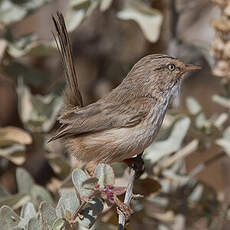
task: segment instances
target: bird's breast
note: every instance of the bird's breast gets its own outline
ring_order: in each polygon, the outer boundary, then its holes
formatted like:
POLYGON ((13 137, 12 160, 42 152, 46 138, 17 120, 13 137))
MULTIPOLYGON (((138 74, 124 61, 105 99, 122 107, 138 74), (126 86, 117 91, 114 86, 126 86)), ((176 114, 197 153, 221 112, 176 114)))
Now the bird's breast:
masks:
POLYGON ((166 112, 168 106, 170 101, 171 97, 175 95, 179 88, 178 86, 174 86, 176 87, 169 91, 164 93, 160 98, 159 96, 157 103, 152 106, 146 118, 147 119, 144 119, 139 132, 143 133, 142 134, 142 138, 141 138, 143 142, 144 148, 147 148, 154 140, 158 133, 164 119, 166 112))

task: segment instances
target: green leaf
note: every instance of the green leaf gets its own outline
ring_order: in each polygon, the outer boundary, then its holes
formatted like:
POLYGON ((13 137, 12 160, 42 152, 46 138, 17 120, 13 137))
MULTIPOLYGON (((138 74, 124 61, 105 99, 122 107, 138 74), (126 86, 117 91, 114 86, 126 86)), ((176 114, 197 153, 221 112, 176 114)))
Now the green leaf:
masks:
POLYGON ((82 187, 84 188, 93 190, 98 183, 98 178, 94 177, 90 177, 92 178, 86 179, 86 180, 82 182, 82 187))
POLYGON ((20 220, 19 216, 9 207, 7 206, 2 206, 0 209, 0 222, 1 230, 10 230, 16 228, 20 220))
POLYGON ((170 136, 166 140, 155 142, 148 147, 144 152, 144 158, 145 160, 149 160, 152 164, 157 162, 157 161, 163 157, 167 156, 179 150, 183 142, 183 140, 187 133, 188 129, 190 125, 190 120, 188 117, 184 117, 175 122, 175 123, 171 131, 170 136))
POLYGON ((22 207, 20 215, 21 219, 18 225, 18 227, 24 229, 27 225, 30 219, 35 218, 36 218, 36 211, 33 204, 30 202, 26 204, 22 207))
POLYGON ((28 172, 23 168, 17 168, 16 173, 17 186, 18 186, 19 193, 25 193, 30 194, 32 188, 34 184, 34 180, 28 172))
POLYGON ((30 200, 30 197, 28 195, 19 193, 14 195, 9 195, 5 197, 0 200, 0 207, 4 205, 6 205, 12 207, 13 209, 17 209, 17 208, 21 207, 30 200))
POLYGON ((49 203, 45 201, 44 201, 40 204, 40 208, 39 209, 41 214, 42 220, 43 225, 48 226, 48 229, 51 229, 56 219, 57 219, 56 214, 55 208, 49 203))
POLYGON ((91 193, 92 192, 88 189, 82 187, 82 183, 88 179, 90 178, 83 170, 79 169, 75 169, 74 171, 73 169, 72 176, 72 180, 76 190, 82 199, 82 197, 88 197, 91 193))
POLYGON ((64 218, 68 216, 70 213, 70 217, 66 219, 68 219, 72 218, 76 211, 79 207, 80 206, 80 202, 75 192, 73 191, 66 191, 62 193, 60 199, 59 198, 58 204, 56 208, 56 215, 60 218, 64 218))
POLYGON ((35 218, 31 218, 28 223, 27 228, 27 230, 39 230, 43 229, 43 225, 42 227, 41 224, 40 224, 38 219, 34 217, 35 218))
POLYGON ((67 224, 66 220, 62 218, 60 218, 56 220, 53 225, 52 229, 55 230, 65 230, 65 228, 67 224))
POLYGON ((103 204, 101 200, 99 198, 95 197, 91 200, 90 200, 86 207, 81 213, 83 217, 83 219, 79 219, 78 222, 85 227, 89 229, 90 228, 92 227, 95 222, 97 217, 103 210, 103 204))
POLYGON ((140 27, 145 37, 151 42, 155 42, 159 39, 161 27, 163 19, 162 15, 158 10, 151 8, 144 4, 144 2, 135 0, 126 0, 123 9, 117 14, 118 18, 122 19, 123 20, 134 20, 140 27))
POLYGON ((46 201, 52 204, 53 204, 53 200, 50 194, 46 189, 41 186, 37 185, 33 185, 31 189, 31 197, 33 201, 33 203, 37 205, 38 206, 42 201, 46 201))
POLYGON ((98 165, 95 170, 94 175, 94 176, 98 178, 98 184, 101 186, 99 187, 103 187, 107 185, 114 185, 115 181, 115 176, 113 170, 111 166, 106 164, 98 164, 98 165))

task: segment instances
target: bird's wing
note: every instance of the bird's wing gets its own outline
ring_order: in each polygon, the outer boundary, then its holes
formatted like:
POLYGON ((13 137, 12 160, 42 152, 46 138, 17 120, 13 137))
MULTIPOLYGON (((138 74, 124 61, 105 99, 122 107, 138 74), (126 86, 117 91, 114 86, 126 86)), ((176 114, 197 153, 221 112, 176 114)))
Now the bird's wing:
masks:
POLYGON ((79 109, 76 112, 70 119, 69 117, 69 122, 64 124, 57 133, 50 141, 60 138, 65 137, 77 136, 83 134, 87 134, 109 129, 126 127, 127 128, 132 127, 140 123, 145 117, 148 113, 149 107, 149 99, 145 98, 141 98, 118 104, 105 104, 97 102, 85 107, 79 109))

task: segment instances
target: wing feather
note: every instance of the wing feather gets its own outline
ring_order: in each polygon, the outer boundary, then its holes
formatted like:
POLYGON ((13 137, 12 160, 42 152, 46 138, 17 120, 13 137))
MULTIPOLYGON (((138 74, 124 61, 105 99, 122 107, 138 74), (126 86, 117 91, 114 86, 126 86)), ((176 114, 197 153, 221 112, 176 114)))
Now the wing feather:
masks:
POLYGON ((79 135, 92 133, 110 129, 115 128, 120 128, 124 127, 129 128, 137 125, 144 119, 147 114, 146 108, 146 104, 150 100, 145 98, 140 98, 120 104, 101 104, 97 102, 85 107, 81 108, 73 114, 71 118, 68 119, 68 123, 63 124, 57 133, 50 141, 60 138, 64 138, 73 136, 77 137, 79 135))

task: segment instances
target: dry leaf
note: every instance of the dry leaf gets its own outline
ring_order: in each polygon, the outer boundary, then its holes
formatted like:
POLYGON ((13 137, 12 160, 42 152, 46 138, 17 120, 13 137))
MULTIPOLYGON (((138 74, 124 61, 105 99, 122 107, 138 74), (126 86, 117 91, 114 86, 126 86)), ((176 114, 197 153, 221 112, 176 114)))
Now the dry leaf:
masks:
POLYGON ((24 145, 28 145, 32 143, 32 139, 31 135, 24 130, 20 129, 21 128, 12 127, 8 126, 10 127, 0 128, 0 147, 10 145, 16 143, 24 145))

